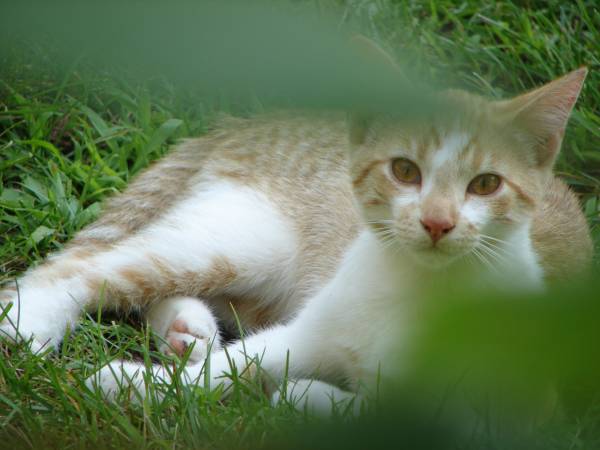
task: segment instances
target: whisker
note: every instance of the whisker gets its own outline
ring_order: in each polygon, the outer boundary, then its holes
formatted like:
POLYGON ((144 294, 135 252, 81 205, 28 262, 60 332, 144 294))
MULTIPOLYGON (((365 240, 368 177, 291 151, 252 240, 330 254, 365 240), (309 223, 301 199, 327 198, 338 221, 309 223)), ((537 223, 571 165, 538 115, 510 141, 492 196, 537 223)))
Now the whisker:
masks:
POLYGON ((377 220, 366 221, 366 223, 371 224, 390 224, 394 222, 394 220, 390 219, 375 219, 377 220))
POLYGON ((377 233, 376 236, 382 240, 387 240, 395 237, 395 234, 392 232, 388 232, 390 231, 386 232, 377 233))
POLYGON ((384 225, 381 229, 374 230, 375 233, 388 232, 393 231, 393 229, 389 227, 384 225))
POLYGON ((493 259, 500 263, 505 263, 507 259, 506 258, 506 257, 489 247, 488 247, 484 244, 480 246, 479 245, 478 249, 485 253, 493 259))
POLYGON ((491 236, 483 234, 480 235, 481 240, 484 240, 489 243, 497 246, 506 247, 514 247, 514 243, 506 240, 501 239, 491 236))
POLYGON ((481 241, 486 243, 487 244, 500 248, 503 248, 500 246, 505 245, 505 243, 503 242, 499 242, 490 240, 487 238, 482 236, 481 241))
POLYGON ((381 232, 376 234, 377 237, 381 240, 386 240, 390 238, 395 238, 396 234, 390 231, 388 232, 381 232))
POLYGON ((477 268, 477 259, 473 253, 471 252, 465 253, 467 254, 462 255, 460 259, 466 261, 471 267, 476 268, 477 268))
POLYGON ((504 258, 507 259, 511 258, 513 256, 513 252, 508 251, 508 250, 501 247, 489 245, 491 244, 486 242, 484 244, 482 241, 482 246, 483 246, 497 253, 504 258))
POLYGON ((485 266, 489 269, 494 272, 497 272, 497 270, 493 265, 486 257, 483 252, 479 252, 480 248, 473 247, 472 251, 485 266))
POLYGON ((381 229, 375 230, 373 230, 374 234, 378 236, 381 235, 391 234, 395 234, 395 231, 391 228, 389 226, 385 226, 385 224, 381 229))
POLYGON ((511 242, 501 239, 488 235, 484 234, 480 234, 481 237, 487 240, 493 241, 500 244, 510 245, 514 245, 511 242))
POLYGON ((480 244, 496 251, 504 256, 510 257, 512 254, 512 252, 505 248, 503 246, 490 241, 488 241, 485 239, 480 239, 480 244))
POLYGON ((390 243, 394 242, 396 237, 396 233, 392 230, 385 226, 382 230, 378 230, 373 233, 379 238, 379 239, 384 246, 384 249, 389 247, 390 243))
POLYGON ((395 235, 393 235, 388 237, 384 240, 382 240, 382 242, 384 245, 384 249, 387 249, 394 245, 397 241, 396 240, 395 235))

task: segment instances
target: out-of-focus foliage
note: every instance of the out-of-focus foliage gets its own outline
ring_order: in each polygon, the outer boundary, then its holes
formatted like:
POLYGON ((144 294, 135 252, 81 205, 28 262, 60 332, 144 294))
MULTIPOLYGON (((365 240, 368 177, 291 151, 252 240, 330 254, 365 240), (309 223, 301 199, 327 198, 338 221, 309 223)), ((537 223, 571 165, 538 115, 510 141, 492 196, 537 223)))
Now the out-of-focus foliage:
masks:
POLYGON ((0 32, 6 47, 18 39, 41 41, 49 39, 66 68, 82 57, 95 68, 122 67, 143 80, 153 76, 163 76, 178 85, 200 87, 207 97, 219 91, 276 103, 325 108, 376 108, 382 110, 408 111, 413 115, 428 93, 412 85, 408 91, 395 72, 381 64, 366 64, 351 43, 354 27, 340 32, 331 16, 309 14, 307 8, 283 9, 266 2, 226 2, 181 0, 170 3, 151 1, 141 4, 112 1, 99 3, 62 0, 51 3, 33 0, 23 0, 4 12, 0 19, 0 32))

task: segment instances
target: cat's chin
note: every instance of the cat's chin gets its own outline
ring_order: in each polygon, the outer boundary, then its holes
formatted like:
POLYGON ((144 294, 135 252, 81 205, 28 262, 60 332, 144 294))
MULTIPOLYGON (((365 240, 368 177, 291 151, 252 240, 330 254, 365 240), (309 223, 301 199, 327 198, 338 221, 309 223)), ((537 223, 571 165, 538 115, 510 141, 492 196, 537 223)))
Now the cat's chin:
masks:
POLYGON ((411 253, 416 264, 423 268, 431 270, 440 270, 451 266, 454 262, 460 258, 461 254, 450 252, 434 247, 430 247, 417 250, 411 253))

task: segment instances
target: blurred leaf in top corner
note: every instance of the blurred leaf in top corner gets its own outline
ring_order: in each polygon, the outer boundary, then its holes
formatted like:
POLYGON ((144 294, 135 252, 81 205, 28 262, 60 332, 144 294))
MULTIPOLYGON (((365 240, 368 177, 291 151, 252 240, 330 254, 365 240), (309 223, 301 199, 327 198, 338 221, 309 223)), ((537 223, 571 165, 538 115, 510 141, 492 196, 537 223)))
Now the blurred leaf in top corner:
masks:
POLYGON ((365 108, 413 114, 426 105, 427 90, 412 82, 410 88, 402 81, 411 74, 405 68, 401 78, 396 68, 386 62, 385 54, 365 58, 364 49, 352 42, 352 37, 361 30, 356 26, 347 26, 342 33, 333 19, 306 4, 281 4, 267 1, 247 2, 229 2, 181 0, 164 2, 154 0, 125 2, 110 0, 102 2, 63 0, 49 2, 38 0, 14 0, 2 4, 0 15, 0 41, 9 45, 17 38, 53 45, 65 60, 65 67, 83 56, 102 70, 111 67, 123 68, 141 77, 164 76, 182 85, 198 87, 208 94, 218 95, 222 91, 251 95, 280 104, 307 107, 350 109, 365 108))

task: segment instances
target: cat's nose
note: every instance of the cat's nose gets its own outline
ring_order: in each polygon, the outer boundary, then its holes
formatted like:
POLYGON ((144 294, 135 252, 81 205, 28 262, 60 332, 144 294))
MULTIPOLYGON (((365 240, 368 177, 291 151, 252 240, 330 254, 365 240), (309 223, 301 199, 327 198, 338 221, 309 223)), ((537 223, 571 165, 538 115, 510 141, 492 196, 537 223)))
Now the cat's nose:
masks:
POLYGON ((420 221, 423 227, 427 232, 430 236, 434 244, 438 241, 444 236, 449 233, 455 228, 455 224, 449 221, 444 219, 430 218, 425 218, 420 221))

